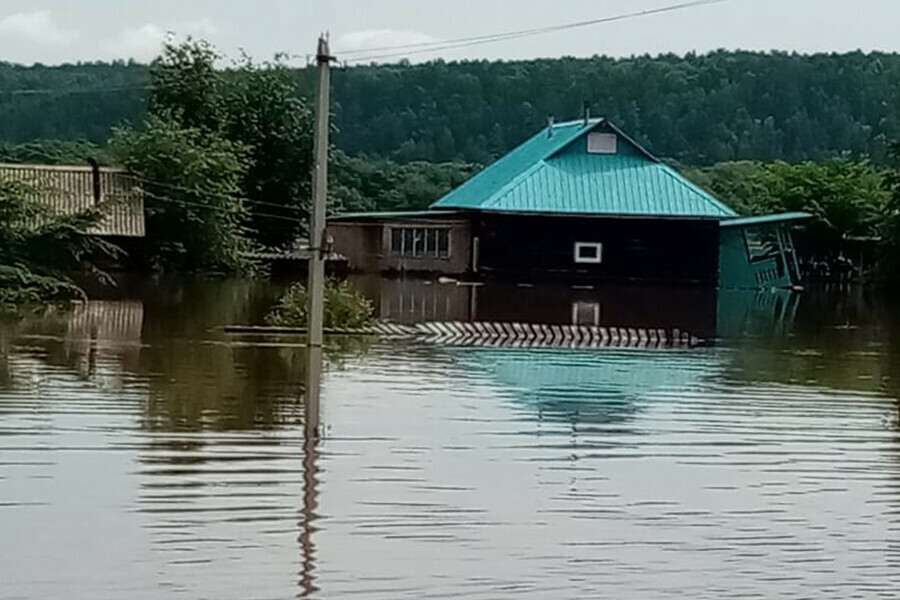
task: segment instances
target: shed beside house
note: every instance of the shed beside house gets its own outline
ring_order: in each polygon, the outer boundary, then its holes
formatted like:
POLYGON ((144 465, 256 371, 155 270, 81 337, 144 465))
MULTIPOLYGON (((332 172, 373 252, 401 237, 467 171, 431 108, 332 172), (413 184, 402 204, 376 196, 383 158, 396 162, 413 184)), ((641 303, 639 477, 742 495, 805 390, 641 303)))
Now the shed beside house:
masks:
POLYGON ((670 168, 604 118, 559 124, 541 132, 435 203, 429 211, 344 215, 330 221, 329 229, 335 240, 335 251, 349 258, 351 269, 366 272, 420 272, 522 279, 558 277, 575 280, 691 284, 707 286, 752 287, 791 285, 800 279, 787 225, 809 215, 797 214, 744 219, 723 203, 670 168))

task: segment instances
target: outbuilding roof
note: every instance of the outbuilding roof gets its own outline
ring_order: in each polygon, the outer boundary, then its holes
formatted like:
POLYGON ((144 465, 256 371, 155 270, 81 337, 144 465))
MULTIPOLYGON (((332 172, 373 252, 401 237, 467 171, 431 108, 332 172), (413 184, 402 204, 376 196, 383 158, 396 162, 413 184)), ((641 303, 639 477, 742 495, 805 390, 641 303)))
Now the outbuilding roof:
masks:
POLYGON ((724 228, 739 227, 749 227, 767 225, 781 224, 793 222, 797 222, 814 218, 814 214, 803 212, 790 212, 788 213, 774 214, 759 216, 742 217, 720 221, 720 226, 724 228))
POLYGON ((434 204, 432 208, 518 213, 528 213, 725 219, 737 217, 737 213, 663 163, 605 119, 561 123, 536 135, 434 204))

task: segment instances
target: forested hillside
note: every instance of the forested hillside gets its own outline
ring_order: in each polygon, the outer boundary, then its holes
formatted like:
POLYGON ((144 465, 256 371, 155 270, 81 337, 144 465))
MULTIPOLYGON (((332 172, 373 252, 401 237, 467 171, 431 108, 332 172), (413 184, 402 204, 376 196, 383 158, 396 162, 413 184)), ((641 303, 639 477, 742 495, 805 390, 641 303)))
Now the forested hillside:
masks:
MULTIPOLYGON (((816 160, 841 155, 884 160, 889 142, 900 138, 900 54, 793 55, 722 51, 704 55, 544 60, 507 62, 432 63, 419 65, 363 66, 337 70, 333 79, 337 146, 346 152, 402 160, 489 162, 544 126, 548 112, 560 119, 578 118, 584 100, 590 100, 594 114, 608 116, 659 155, 685 163, 699 165, 732 160, 816 160)), ((39 138, 106 140, 112 125, 142 118, 148 73, 145 66, 121 63, 29 68, 0 64, 0 141, 21 142, 39 138)), ((295 74, 305 93, 311 92, 312 73, 302 70, 295 74)))

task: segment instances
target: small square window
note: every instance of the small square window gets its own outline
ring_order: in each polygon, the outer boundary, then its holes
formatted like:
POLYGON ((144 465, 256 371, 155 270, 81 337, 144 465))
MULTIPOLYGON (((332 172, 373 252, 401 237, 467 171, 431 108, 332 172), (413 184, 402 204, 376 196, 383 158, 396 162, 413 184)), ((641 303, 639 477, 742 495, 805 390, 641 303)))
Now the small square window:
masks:
POLYGON ((602 264, 602 243, 593 243, 579 242, 575 244, 574 261, 578 264, 602 264))

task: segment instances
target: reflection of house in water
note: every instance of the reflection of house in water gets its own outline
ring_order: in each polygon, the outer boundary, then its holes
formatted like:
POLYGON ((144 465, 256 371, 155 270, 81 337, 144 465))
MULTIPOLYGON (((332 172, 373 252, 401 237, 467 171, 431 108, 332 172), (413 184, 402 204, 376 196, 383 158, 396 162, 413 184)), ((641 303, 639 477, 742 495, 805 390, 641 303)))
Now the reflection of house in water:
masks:
POLYGON ((87 378, 96 372, 98 354, 121 360, 125 369, 132 369, 136 367, 140 353, 143 322, 143 303, 139 301, 108 301, 92 300, 76 307, 67 319, 64 347, 63 351, 68 363, 74 365, 81 377, 87 378))
POLYGON ((374 301, 378 318, 401 323, 437 322, 505 322, 649 329, 679 329, 705 340, 730 336, 747 329, 754 331, 777 325, 783 329, 792 323, 798 296, 790 291, 720 291, 693 287, 599 286, 577 287, 553 284, 526 286, 497 282, 476 286, 437 283, 432 281, 365 277, 355 280, 354 284, 374 301))
POLYGON ((676 394, 695 386, 705 378, 721 371, 720 356, 706 351, 613 350, 599 351, 498 349, 479 348, 450 350, 465 372, 482 372, 486 383, 498 386, 541 414, 543 418, 583 424, 612 424, 626 422, 656 393, 676 394))

